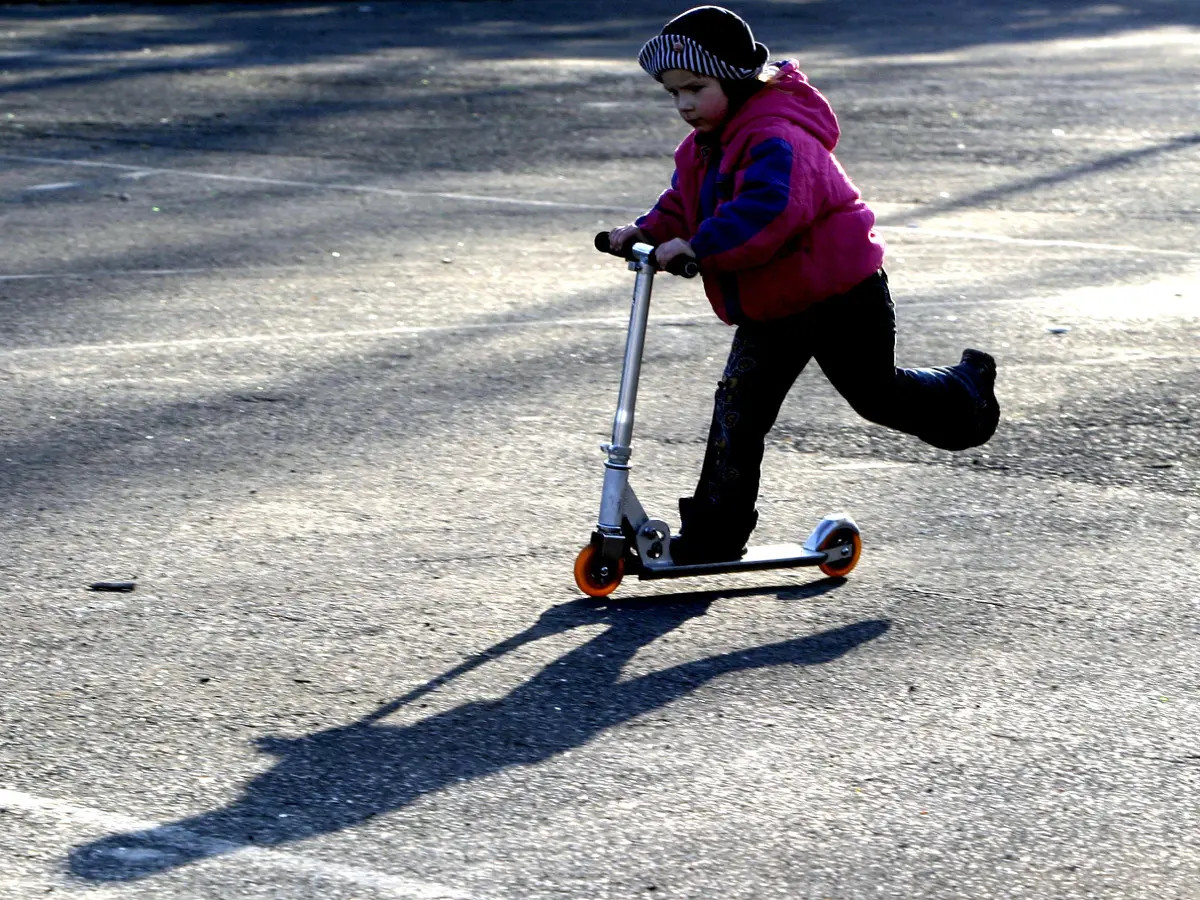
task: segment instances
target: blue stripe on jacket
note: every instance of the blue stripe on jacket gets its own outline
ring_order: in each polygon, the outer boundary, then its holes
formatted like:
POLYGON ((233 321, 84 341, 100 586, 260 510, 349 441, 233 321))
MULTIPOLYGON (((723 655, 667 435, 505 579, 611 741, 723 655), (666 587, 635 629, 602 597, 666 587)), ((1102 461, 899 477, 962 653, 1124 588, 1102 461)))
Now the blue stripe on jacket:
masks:
POLYGON ((724 306, 725 318, 730 324, 739 325, 749 321, 743 312, 740 300, 740 290, 736 274, 727 272, 716 276, 724 306))
POLYGON ((726 252, 749 242, 781 214, 788 206, 793 165, 793 148, 785 139, 774 137, 755 145, 750 152, 751 161, 744 171, 740 191, 716 212, 716 164, 707 173, 701 195, 702 222, 690 244, 699 259, 726 252))

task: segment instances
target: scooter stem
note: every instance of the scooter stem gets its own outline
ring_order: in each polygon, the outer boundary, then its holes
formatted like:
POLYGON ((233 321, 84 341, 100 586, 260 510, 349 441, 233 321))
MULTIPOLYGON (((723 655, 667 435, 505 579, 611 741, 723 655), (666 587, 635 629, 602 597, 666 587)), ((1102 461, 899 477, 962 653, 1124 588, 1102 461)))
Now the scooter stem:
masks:
POLYGON ((632 437, 635 406, 647 325, 652 285, 655 269, 649 258, 654 249, 650 246, 638 243, 631 249, 637 260, 630 262, 630 268, 637 271, 616 414, 614 415, 611 450, 621 449, 625 451, 625 461, 627 461, 632 437))
POLYGON ((630 269, 637 271, 616 413, 614 417, 611 443, 606 446, 608 455, 599 521, 601 528, 621 529, 621 507, 627 483, 636 398, 647 326, 652 286, 655 269, 651 256, 654 248, 648 244, 635 243, 631 251, 634 258, 629 264, 630 269))

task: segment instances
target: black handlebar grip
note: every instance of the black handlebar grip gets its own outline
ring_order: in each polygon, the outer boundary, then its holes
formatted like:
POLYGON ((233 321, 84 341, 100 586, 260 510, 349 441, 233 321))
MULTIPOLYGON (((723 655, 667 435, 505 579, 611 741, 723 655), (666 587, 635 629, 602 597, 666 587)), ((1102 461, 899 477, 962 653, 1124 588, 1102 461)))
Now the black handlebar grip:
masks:
POLYGON ((666 270, 671 274, 685 278, 694 278, 699 272, 699 267, 695 258, 688 256, 677 256, 667 265, 666 270))
MULTIPOLYGON (((694 278, 699 272, 699 265, 693 257, 681 256, 673 259, 666 269, 670 274, 686 278, 694 278)), ((628 259, 633 258, 627 253, 613 252, 609 239, 609 232, 600 232, 595 235, 594 246, 598 251, 628 259)))
MULTIPOLYGON (((594 240, 594 245, 597 250, 603 253, 613 254, 610 244, 609 237, 610 232, 603 231, 596 234, 594 240)), ((614 254, 615 255, 623 255, 621 254, 614 254)))

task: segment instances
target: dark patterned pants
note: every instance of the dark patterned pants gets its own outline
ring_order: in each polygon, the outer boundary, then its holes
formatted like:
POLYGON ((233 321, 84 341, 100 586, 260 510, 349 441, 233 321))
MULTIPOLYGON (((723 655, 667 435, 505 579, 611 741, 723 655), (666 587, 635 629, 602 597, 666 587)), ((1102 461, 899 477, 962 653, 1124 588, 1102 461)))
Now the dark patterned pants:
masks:
POLYGON ((879 272, 846 293, 830 299, 805 312, 783 320, 740 325, 736 331, 722 380, 718 384, 705 459, 694 497, 699 504, 735 515, 752 510, 757 499, 765 440, 792 385, 811 358, 815 358, 830 382, 861 416, 873 422, 917 437, 936 446, 957 450, 977 444, 976 401, 952 367, 913 369, 896 367, 894 358, 896 319, 885 273, 879 272))

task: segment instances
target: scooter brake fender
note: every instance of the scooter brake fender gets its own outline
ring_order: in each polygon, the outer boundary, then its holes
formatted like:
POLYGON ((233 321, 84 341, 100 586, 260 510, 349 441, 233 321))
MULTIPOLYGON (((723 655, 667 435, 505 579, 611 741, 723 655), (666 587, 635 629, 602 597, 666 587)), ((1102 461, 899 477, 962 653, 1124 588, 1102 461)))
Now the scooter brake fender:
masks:
POLYGON ((829 514, 820 521, 803 545, 804 549, 813 552, 821 552, 820 547, 827 537, 835 531, 846 528, 858 533, 859 529, 853 518, 843 513, 829 514))

